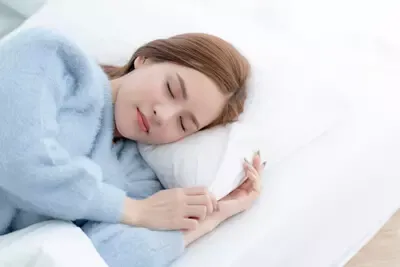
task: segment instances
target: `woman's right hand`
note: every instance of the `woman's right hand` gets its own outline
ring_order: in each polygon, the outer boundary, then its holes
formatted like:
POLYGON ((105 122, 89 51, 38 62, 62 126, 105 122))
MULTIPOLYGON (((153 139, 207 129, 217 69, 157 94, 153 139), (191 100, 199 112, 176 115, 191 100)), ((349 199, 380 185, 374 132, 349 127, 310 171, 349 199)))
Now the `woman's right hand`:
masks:
POLYGON ((136 200, 127 198, 122 222, 126 224, 160 230, 196 230, 199 220, 204 220, 206 216, 213 212, 217 204, 215 197, 204 188, 176 188, 174 189, 168 189, 160 191, 153 195, 143 200, 136 200))

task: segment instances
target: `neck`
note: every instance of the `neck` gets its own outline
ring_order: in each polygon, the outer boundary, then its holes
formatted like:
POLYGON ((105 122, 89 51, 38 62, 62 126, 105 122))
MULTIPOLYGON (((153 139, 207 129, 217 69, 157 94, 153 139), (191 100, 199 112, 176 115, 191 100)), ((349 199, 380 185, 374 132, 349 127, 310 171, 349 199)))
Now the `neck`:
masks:
MULTIPOLYGON (((120 86, 119 80, 117 79, 112 79, 114 80, 110 80, 111 87, 112 99, 113 107, 115 110, 115 104, 117 97, 120 86)), ((118 131, 115 124, 115 115, 114 118, 114 137, 116 138, 120 138, 122 137, 120 133, 118 131)))
POLYGON ((111 85, 112 96, 112 100, 113 104, 115 104, 117 97, 120 86, 120 82, 119 79, 114 79, 110 81, 111 85))

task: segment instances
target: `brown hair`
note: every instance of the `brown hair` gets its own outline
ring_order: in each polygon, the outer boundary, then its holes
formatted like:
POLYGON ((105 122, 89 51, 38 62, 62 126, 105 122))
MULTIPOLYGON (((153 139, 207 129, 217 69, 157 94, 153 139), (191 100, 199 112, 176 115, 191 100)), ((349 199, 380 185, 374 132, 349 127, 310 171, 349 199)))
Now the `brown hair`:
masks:
POLYGON ((155 62, 170 62, 194 69, 204 74, 213 80, 218 86, 223 94, 229 96, 228 101, 221 114, 218 118, 205 128, 209 128, 218 125, 223 125, 235 121, 243 111, 247 93, 246 82, 249 75, 250 69, 249 63, 245 57, 229 43, 222 39, 212 35, 201 33, 189 33, 177 35, 166 39, 158 39, 145 44, 136 51, 129 62, 125 66, 119 67, 103 65, 103 69, 111 80, 122 76, 134 70, 134 61, 139 56, 143 58, 150 59, 155 62))

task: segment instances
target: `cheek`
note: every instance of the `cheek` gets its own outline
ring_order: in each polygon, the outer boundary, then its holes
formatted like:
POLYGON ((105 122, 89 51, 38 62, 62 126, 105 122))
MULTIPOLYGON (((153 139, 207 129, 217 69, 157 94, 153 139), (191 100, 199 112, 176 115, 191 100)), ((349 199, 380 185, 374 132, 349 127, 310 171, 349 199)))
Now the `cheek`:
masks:
POLYGON ((161 144, 172 143, 178 141, 179 141, 185 138, 185 135, 171 125, 170 126, 166 126, 161 128, 158 128, 157 132, 153 135, 153 139, 154 143, 161 144))
POLYGON ((176 141, 180 141, 184 139, 185 136, 181 136, 177 138, 176 138, 174 142, 176 141))
POLYGON ((165 99, 166 95, 165 90, 162 84, 158 82, 154 81, 150 81, 152 82, 148 82, 143 86, 141 88, 141 98, 151 102, 159 102, 165 99))
POLYGON ((202 105, 197 106, 194 112, 192 113, 196 114, 196 116, 200 122, 201 126, 201 128, 207 126, 216 120, 221 115, 222 111, 225 106, 225 104, 219 104, 213 105, 209 103, 205 103, 202 105))

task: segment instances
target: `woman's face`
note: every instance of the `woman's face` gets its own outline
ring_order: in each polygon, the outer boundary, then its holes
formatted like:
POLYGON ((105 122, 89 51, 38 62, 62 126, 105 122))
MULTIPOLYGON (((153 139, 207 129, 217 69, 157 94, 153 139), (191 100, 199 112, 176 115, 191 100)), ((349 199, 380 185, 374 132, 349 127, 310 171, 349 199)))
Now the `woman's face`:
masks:
POLYGON ((112 81, 115 101, 115 121, 117 134, 129 139, 148 144, 163 144, 176 141, 197 131, 213 122, 220 114, 228 98, 222 94, 216 84, 209 78, 200 72, 193 69, 170 63, 153 63, 138 57, 135 62, 135 70, 122 77, 112 81))

